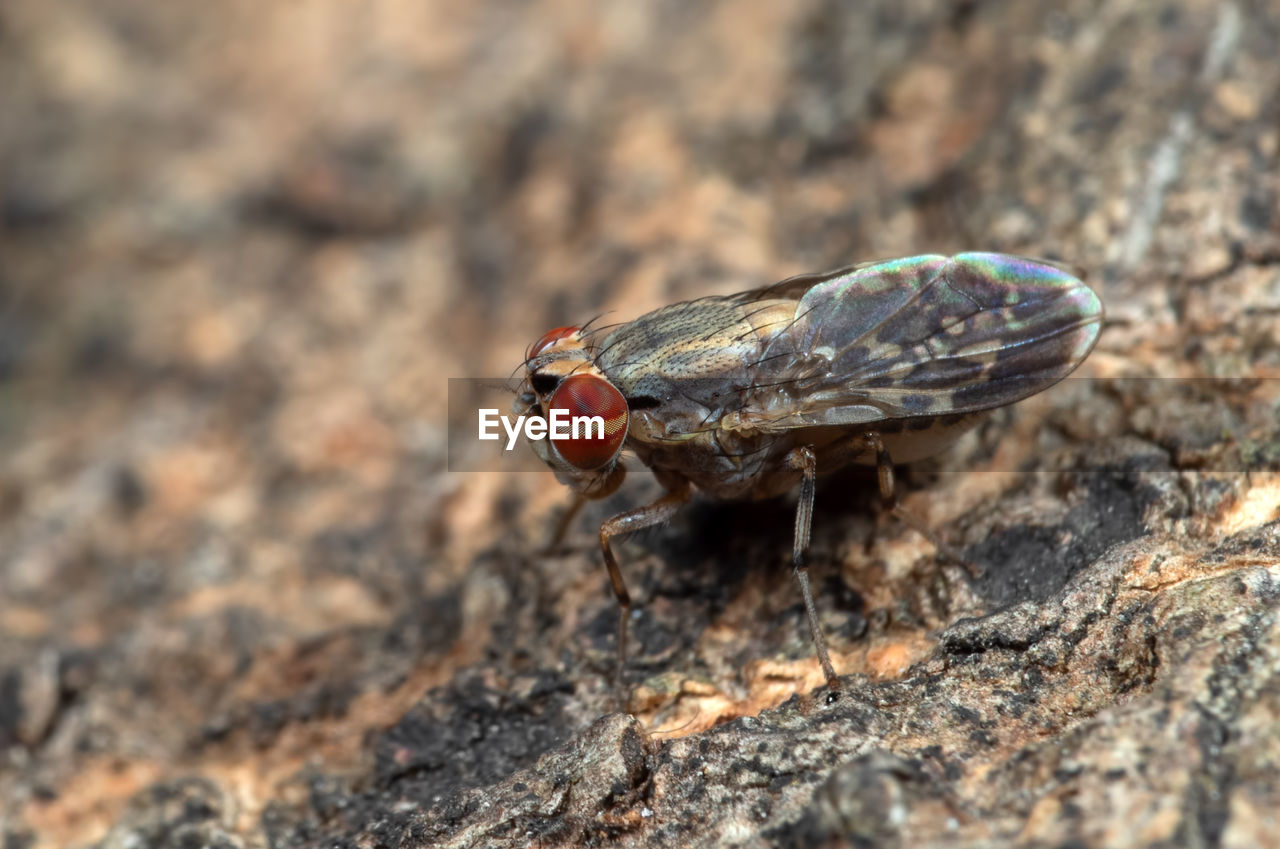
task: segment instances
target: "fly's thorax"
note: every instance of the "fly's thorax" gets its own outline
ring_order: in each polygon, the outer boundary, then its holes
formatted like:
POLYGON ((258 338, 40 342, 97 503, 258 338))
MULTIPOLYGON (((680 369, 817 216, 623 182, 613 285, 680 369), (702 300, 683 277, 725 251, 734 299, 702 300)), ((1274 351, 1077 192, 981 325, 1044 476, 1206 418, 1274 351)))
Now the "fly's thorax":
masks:
MULTIPOLYGON (((778 332, 794 323, 795 302, 778 300, 759 303, 743 304, 723 299, 704 299, 669 306, 656 310, 620 327, 601 341, 598 364, 625 392, 631 385, 642 393, 646 384, 696 385, 710 381, 728 384, 747 380, 766 352, 769 342, 778 332)), ((698 389, 673 394, 700 395, 698 389)))
POLYGON ((638 451, 643 442, 670 449, 704 432, 716 430, 722 417, 742 408, 761 392, 756 380, 763 360, 789 359, 796 346, 784 332, 795 325, 795 301, 775 298, 745 304, 734 299, 711 298, 663 307, 619 327, 601 340, 595 363, 628 399, 632 410, 631 444, 638 451))

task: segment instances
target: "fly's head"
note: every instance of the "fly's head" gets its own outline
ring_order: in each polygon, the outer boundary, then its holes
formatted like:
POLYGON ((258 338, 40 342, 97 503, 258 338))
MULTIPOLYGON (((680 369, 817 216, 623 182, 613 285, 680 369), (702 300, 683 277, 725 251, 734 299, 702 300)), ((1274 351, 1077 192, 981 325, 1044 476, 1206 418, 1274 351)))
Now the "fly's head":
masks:
POLYGON ((529 440, 533 450, 555 473, 558 480, 587 498, 603 498, 616 490, 625 476, 625 468, 617 462, 628 433, 629 409, 625 398, 596 365, 579 327, 560 327, 546 333, 531 347, 525 361, 525 376, 513 406, 513 413, 547 420, 547 438, 529 440))

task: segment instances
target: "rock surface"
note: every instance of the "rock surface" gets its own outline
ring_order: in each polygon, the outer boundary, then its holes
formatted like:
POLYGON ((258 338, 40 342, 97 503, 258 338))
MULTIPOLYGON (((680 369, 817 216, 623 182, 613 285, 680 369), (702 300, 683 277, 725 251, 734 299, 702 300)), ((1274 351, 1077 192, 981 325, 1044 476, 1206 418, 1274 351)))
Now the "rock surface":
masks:
POLYGON ((677 2, 371 3, 168 5, 10 0, 0 17, 0 657, 0 846, 334 846, 1265 846, 1280 833, 1280 68, 1280 13, 1269 2, 677 2), (619 321, 674 300, 735 290, 856 260, 971 248, 1047 256, 1084 268, 1109 309, 1100 343, 1077 377, 990 419, 943 457, 903 470, 907 506, 982 570, 973 580, 876 507, 874 480, 854 472, 821 481, 811 557, 821 613, 843 681, 837 694, 824 688, 788 568, 793 502, 691 505, 670 524, 620 547, 637 612, 631 717, 613 713, 608 685, 616 610, 592 542, 595 522, 655 494, 642 474, 575 523, 565 551, 537 554, 568 499, 551 478, 449 453, 449 377, 505 378, 544 330, 604 313, 619 321))

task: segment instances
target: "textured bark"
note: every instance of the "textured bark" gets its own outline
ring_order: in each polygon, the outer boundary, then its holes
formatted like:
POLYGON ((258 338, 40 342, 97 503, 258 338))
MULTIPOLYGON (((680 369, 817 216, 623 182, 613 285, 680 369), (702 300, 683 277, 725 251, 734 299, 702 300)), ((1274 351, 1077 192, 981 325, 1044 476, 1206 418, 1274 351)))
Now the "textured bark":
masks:
POLYGON ((1280 323, 1280 13, 1269 2, 608 2, 307 4, 12 1, 0 15, 0 587, 0 831, 7 846, 1264 846, 1280 831, 1280 323), (907 506, 982 571, 973 579, 877 508, 874 478, 854 471, 821 480, 811 553, 819 607, 842 683, 825 689, 789 570, 794 501, 726 505, 697 499, 669 525, 619 547, 635 599, 632 717, 614 713, 608 685, 617 612, 593 540, 598 521, 657 493, 641 474, 574 524, 565 551, 538 554, 567 498, 552 479, 449 453, 447 377, 504 378, 543 331, 604 313, 614 322, 667 303, 871 258, 971 249, 1049 256, 1083 268, 1109 310, 1100 343, 1077 377, 988 420, 943 457, 902 470, 907 506))

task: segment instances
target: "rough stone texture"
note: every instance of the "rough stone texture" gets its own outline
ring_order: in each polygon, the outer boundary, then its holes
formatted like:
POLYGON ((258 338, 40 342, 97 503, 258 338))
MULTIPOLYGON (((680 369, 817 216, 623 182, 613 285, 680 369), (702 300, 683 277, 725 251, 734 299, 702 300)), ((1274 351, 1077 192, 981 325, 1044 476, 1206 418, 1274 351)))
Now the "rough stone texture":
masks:
POLYGON ((1280 834, 1280 67, 1280 9, 1256 2, 677 2, 287 3, 7 2, 0 8, 0 725, 0 846, 1265 846, 1280 834), (992 418, 945 456, 903 471, 908 507, 983 570, 972 582, 915 534, 878 513, 869 477, 844 473, 820 484, 812 553, 820 610, 844 681, 836 697, 824 690, 788 570, 792 504, 693 504, 670 525, 621 547, 637 610, 633 718, 608 713, 615 609, 591 541, 593 523, 654 493, 641 474, 576 524, 565 552, 536 554, 566 497, 547 475, 447 467, 448 377, 505 377, 544 330, 605 312, 621 320, 672 300, 730 291, 855 260, 968 248, 1061 258, 1086 270, 1109 310, 1100 344, 1077 378, 992 418))

